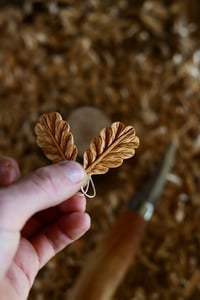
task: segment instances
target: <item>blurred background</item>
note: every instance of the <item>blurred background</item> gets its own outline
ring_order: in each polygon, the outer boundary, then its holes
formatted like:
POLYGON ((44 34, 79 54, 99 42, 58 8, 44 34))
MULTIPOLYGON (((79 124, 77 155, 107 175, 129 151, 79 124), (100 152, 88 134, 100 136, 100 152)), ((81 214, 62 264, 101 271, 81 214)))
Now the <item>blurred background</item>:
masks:
MULTIPOLYGON (((55 299, 69 299, 69 295, 84 264, 84 260, 98 244, 112 224, 131 198, 142 189, 145 183, 151 176, 156 166, 163 158, 166 146, 175 134, 180 135, 180 140, 175 163, 162 196, 152 219, 149 223, 146 234, 137 257, 114 296, 114 300, 166 300, 170 299, 183 300, 187 299, 200 300, 200 60, 200 45, 199 41, 200 25, 200 3, 196 0, 151 0, 96 0, 8 1, 0 0, 0 155, 9 155, 18 160, 23 175, 39 167, 49 163, 36 145, 34 130, 35 124, 42 113, 59 111, 66 120, 77 108, 88 106, 99 109, 105 114, 110 121, 121 121, 128 125, 133 125, 140 139, 140 145, 134 157, 128 160, 119 168, 94 178, 97 191, 95 199, 88 199, 87 210, 92 218, 92 227, 86 235, 51 260, 46 267, 41 270, 30 295, 30 300, 55 299)), ((86 119, 91 120, 90 113, 86 119)))

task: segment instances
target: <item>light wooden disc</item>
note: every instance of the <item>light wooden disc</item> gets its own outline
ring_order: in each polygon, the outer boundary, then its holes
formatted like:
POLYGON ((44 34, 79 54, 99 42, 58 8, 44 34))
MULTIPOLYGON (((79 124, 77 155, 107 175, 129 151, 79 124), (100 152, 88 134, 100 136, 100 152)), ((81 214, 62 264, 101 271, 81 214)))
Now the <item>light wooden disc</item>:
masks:
POLYGON ((76 109, 68 116, 67 121, 68 121, 70 125, 71 131, 74 137, 74 141, 77 146, 79 150, 79 155, 82 156, 85 150, 87 150, 89 146, 91 140, 98 135, 103 128, 106 127, 110 126, 111 122, 107 115, 101 110, 93 107, 87 106, 83 107, 81 107, 76 109))

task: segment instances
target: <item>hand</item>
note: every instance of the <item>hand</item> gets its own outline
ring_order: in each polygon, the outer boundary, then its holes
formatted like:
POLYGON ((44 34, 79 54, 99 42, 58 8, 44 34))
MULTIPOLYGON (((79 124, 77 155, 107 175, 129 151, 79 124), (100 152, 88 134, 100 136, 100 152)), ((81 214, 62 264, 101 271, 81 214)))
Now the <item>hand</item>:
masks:
POLYGON ((86 174, 82 167, 76 162, 67 161, 46 167, 41 168, 24 178, 18 180, 20 173, 17 163, 11 158, 5 157, 0 159, 0 185, 5 187, 0 189, 0 300, 22 300, 27 299, 29 292, 38 271, 42 267, 57 253, 74 241, 87 231, 90 225, 90 217, 84 212, 86 203, 85 197, 77 192, 84 183, 86 179, 86 174))

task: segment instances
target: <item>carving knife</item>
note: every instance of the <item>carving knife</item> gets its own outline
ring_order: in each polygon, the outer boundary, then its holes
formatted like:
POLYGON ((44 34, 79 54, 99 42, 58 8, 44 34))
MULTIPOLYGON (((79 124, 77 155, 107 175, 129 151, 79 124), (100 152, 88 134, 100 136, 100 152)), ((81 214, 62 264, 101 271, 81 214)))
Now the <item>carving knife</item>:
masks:
POLYGON ((90 300, 111 300, 117 288, 123 279, 129 267, 133 262, 145 232, 146 225, 151 218, 153 214, 156 203, 161 196, 163 190, 167 179, 167 176, 171 169, 173 164, 176 150, 176 142, 172 142, 167 149, 165 156, 156 171, 153 177, 149 180, 141 193, 130 201, 127 208, 116 220, 106 235, 96 248, 92 254, 90 254, 82 271, 74 287, 70 296, 70 300, 81 300, 85 299, 90 300))

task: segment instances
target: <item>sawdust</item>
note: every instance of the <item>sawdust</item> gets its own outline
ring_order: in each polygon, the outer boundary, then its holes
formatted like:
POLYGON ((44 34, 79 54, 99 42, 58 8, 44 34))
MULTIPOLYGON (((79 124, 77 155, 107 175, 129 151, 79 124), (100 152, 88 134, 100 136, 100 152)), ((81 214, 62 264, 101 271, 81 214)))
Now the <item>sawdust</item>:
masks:
POLYGON ((103 176, 95 178, 97 197, 88 201, 87 211, 92 215, 92 228, 85 236, 53 258, 38 276, 31 292, 30 299, 66 299, 84 263, 84 259, 101 240, 107 230, 126 204, 143 186, 163 156, 167 145, 175 133, 181 135, 175 164, 167 185, 151 221, 136 260, 115 295, 115 300, 200 299, 199 271, 200 267, 200 197, 200 124, 200 54, 198 42, 198 27, 192 22, 188 23, 182 1, 130 1, 126 0, 110 1, 64 1, 38 2, 33 3, 26 1, 24 8, 7 6, 0 10, 0 106, 0 154, 10 155, 18 160, 23 174, 48 163, 35 144, 34 127, 39 115, 46 112, 59 111, 66 119, 75 108, 83 106, 92 106, 102 109, 112 121, 118 120, 134 126, 141 142, 135 157, 126 162, 117 170, 113 170, 103 176))

